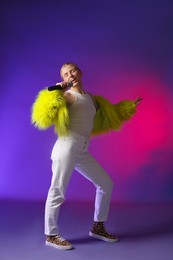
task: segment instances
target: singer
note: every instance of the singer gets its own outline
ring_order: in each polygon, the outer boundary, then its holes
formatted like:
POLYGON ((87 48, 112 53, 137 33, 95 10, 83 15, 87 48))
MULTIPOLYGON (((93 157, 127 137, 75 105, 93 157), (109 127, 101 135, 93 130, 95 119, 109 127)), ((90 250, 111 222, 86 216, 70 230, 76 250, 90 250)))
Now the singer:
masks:
POLYGON ((89 233, 89 236, 108 242, 115 242, 119 241, 118 237, 109 233, 106 229, 104 223, 108 218, 113 183, 110 177, 105 171, 91 155, 88 151, 89 140, 91 135, 96 135, 110 131, 120 129, 121 125, 132 117, 136 111, 136 106, 141 102, 142 98, 138 97, 135 101, 128 100, 122 101, 116 104, 112 104, 107 100, 100 96, 94 96, 86 91, 83 86, 81 69, 75 63, 64 63, 59 71, 63 82, 57 84, 63 88, 52 90, 44 89, 40 91, 32 107, 32 122, 38 129, 46 129, 54 124, 58 138, 53 148, 51 156, 52 164, 52 181, 49 189, 45 206, 45 225, 46 245, 54 247, 58 249, 71 249, 72 245, 69 241, 65 239, 60 235, 58 221, 59 211, 61 206, 65 199, 65 192, 74 168, 87 179, 91 181, 96 188, 95 209, 93 220, 93 225, 89 233), (68 82, 72 82, 72 86, 67 88, 68 82))

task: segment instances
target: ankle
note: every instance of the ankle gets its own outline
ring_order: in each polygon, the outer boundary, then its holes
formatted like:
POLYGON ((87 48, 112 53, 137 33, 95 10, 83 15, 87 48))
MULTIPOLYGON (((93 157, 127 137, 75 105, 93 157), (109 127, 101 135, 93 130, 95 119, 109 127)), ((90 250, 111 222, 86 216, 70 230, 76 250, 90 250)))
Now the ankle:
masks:
POLYGON ((49 239, 57 237, 57 235, 46 235, 46 238, 51 238, 49 239))
POLYGON ((105 230, 104 222, 98 221, 94 221, 92 228, 92 231, 95 232, 99 232, 105 230))
POLYGON ((104 222, 102 221, 94 221, 93 226, 95 226, 98 227, 96 226, 100 227, 104 227, 104 222))

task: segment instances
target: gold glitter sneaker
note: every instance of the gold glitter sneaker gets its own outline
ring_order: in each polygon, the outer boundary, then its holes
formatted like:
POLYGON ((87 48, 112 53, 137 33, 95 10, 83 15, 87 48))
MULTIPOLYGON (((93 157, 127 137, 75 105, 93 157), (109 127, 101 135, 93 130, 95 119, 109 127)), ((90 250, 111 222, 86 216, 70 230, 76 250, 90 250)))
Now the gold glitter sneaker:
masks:
POLYGON ((102 240, 106 242, 118 242, 119 240, 119 238, 115 236, 112 235, 106 231, 104 224, 104 222, 94 222, 94 224, 91 231, 89 232, 89 236, 94 237, 94 238, 102 240))
POLYGON ((72 244, 60 236, 58 235, 54 235, 56 236, 47 236, 46 242, 45 242, 47 246, 49 246, 53 247, 57 249, 61 249, 66 250, 72 249, 72 244))

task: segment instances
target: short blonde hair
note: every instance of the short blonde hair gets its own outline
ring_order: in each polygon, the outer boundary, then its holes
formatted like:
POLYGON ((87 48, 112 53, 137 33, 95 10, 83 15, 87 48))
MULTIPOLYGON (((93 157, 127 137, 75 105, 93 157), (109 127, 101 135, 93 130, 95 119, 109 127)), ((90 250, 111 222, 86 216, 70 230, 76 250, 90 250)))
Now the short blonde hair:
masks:
POLYGON ((72 62, 67 62, 65 63, 61 66, 60 73, 61 78, 63 79, 62 74, 61 73, 63 68, 67 65, 73 65, 76 69, 82 73, 81 69, 78 67, 78 65, 72 62))

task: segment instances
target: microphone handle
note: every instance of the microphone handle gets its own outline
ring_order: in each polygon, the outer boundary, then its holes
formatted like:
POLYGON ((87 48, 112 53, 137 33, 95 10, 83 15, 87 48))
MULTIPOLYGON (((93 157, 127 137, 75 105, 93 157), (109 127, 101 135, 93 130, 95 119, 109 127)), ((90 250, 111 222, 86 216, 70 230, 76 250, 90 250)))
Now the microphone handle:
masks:
POLYGON ((47 88, 49 92, 50 91, 59 90, 63 90, 62 86, 60 85, 53 85, 55 86, 50 86, 47 88))
POLYGON ((61 86, 61 84, 56 85, 48 87, 49 92, 50 91, 57 90, 62 90, 66 88, 69 88, 73 86, 73 83, 71 82, 66 82, 66 86, 64 87, 61 86))

